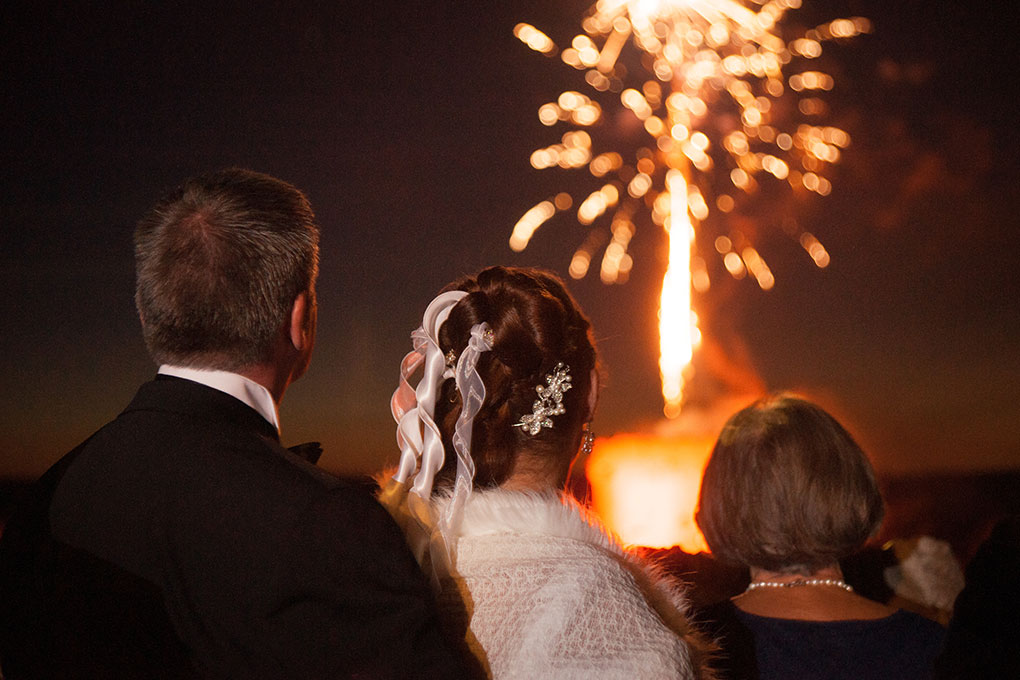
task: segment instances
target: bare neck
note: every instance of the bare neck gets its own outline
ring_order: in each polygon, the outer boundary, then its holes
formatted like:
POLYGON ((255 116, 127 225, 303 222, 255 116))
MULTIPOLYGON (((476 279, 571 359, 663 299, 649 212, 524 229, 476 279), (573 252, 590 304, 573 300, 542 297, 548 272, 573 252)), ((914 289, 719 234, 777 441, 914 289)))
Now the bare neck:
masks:
MULTIPOLYGON (((764 587, 750 590, 733 598, 733 604, 743 611, 765 617, 813 621, 868 620, 884 618, 892 614, 894 609, 846 590, 838 585, 824 584, 805 585, 791 587, 764 587)), ((782 583, 827 580, 842 581, 842 573, 838 565, 831 565, 806 574, 796 574, 777 572, 751 567, 751 582, 782 583)))
POLYGON ((561 490, 565 488, 567 470, 550 465, 545 461, 525 451, 520 453, 517 457, 511 475, 499 486, 504 489, 515 491, 544 492, 561 490))

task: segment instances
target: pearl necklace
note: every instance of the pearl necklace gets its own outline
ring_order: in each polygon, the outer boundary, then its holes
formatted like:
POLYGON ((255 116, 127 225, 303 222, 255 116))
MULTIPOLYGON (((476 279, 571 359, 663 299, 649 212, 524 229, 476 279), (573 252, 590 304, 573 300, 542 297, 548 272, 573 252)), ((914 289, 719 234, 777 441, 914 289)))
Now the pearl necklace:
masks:
POLYGON ((746 587, 745 593, 760 588, 787 588, 805 586, 835 586, 843 589, 849 592, 853 592, 853 588, 841 579, 827 578, 813 578, 809 579, 801 579, 787 582, 769 581, 760 581, 752 582, 746 587))

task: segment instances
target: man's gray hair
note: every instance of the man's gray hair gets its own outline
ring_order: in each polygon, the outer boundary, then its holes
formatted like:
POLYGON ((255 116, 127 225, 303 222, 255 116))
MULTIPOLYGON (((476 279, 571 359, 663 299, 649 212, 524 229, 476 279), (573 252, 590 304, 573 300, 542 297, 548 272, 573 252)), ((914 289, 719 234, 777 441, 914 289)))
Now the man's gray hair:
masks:
POLYGON ((318 272, 319 229, 307 198, 294 186, 265 174, 234 168, 189 179, 163 199, 140 221, 135 232, 136 276, 136 301, 148 350, 157 363, 233 371, 270 360, 275 339, 300 292, 307 292, 314 307, 314 285, 318 272))

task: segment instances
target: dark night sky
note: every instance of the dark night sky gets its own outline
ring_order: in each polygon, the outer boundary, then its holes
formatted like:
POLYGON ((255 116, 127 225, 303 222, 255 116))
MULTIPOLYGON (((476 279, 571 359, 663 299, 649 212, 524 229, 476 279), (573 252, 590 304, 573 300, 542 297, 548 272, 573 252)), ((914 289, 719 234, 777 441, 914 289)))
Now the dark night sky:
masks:
MULTIPOLYGON (((529 206, 578 180, 568 174, 530 169, 529 152, 559 136, 538 123, 535 110, 566 87, 581 87, 576 71, 524 48, 511 34, 515 22, 528 20, 564 46, 577 31, 588 2, 516 0, 497 3, 368 3, 355 9, 342 2, 256 3, 230 10, 145 4, 5 3, 0 11, 3 199, 0 203, 3 311, 0 417, 7 441, 0 476, 32 477, 121 409, 154 368, 145 353, 133 307, 132 226, 161 192, 188 175, 229 165, 252 167, 284 178, 307 191, 323 226, 319 345, 311 371, 287 393, 282 412, 286 442, 317 438, 325 444, 324 466, 335 471, 368 471, 396 459, 387 403, 409 335, 434 292, 453 277, 495 263, 545 266, 563 273, 584 230, 565 216, 546 225, 523 255, 505 245, 513 223, 529 206)), ((833 195, 797 208, 798 222, 825 242, 833 261, 825 271, 814 267, 795 243, 761 218, 756 240, 778 283, 769 293, 713 272, 714 289, 697 301, 709 343, 734 371, 754 375, 765 389, 802 389, 839 414, 886 473, 1020 468, 1020 320, 1017 265, 1020 170, 1017 151, 1016 17, 951 2, 807 0, 789 20, 813 23, 850 14, 871 17, 875 33, 830 50, 837 67, 833 115, 855 140, 835 173, 833 195)), ((651 427, 660 419, 655 314, 665 246, 663 235, 648 223, 631 243, 636 268, 625 286, 606 287, 591 278, 571 285, 595 325, 609 379, 595 425, 602 435, 651 427)), ((701 361, 699 380, 722 371, 701 361)))

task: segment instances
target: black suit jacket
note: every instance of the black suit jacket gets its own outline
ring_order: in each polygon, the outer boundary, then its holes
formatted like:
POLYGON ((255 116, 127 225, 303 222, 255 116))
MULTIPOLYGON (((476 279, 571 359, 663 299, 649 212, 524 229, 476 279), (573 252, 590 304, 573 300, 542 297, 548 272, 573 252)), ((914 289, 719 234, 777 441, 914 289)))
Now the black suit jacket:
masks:
POLYGON ((0 659, 7 680, 41 677, 390 678, 467 676, 465 663, 440 636, 430 592, 396 525, 368 493, 326 474, 281 447, 275 429, 250 407, 226 394, 191 381, 161 376, 143 386, 125 412, 60 461, 41 479, 28 503, 13 515, 0 542, 0 659))

